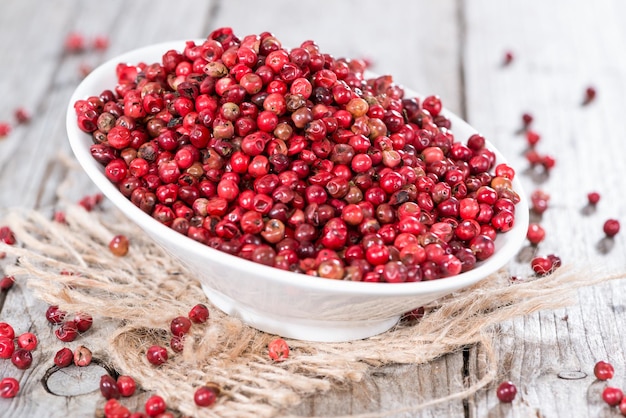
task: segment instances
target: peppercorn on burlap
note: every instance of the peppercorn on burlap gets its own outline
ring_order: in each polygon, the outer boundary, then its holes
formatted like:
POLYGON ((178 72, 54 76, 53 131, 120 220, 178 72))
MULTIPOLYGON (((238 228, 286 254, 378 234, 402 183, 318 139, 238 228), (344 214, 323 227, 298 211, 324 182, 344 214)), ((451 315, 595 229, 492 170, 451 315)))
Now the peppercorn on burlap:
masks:
MULTIPOLYGON (((51 216, 34 211, 11 213, 2 221, 13 229, 19 241, 19 246, 0 246, 0 250, 19 260, 6 271, 25 283, 44 301, 69 312, 88 312, 98 320, 113 321, 115 331, 110 337, 106 352, 94 352, 121 373, 133 376, 144 390, 162 395, 170 406, 185 416, 264 417, 285 415, 306 397, 324 392, 341 383, 361 380, 381 366, 391 364, 422 364, 472 345, 481 345, 483 377, 460 383, 458 392, 439 399, 425 399, 421 393, 414 393, 415 403, 403 409, 363 413, 367 417, 411 414, 444 401, 467 398, 490 384, 498 375, 496 354, 491 345, 499 323, 541 310, 560 308, 575 302, 576 289, 621 276, 587 276, 563 267, 552 275, 531 280, 511 281, 506 272, 500 272, 475 285, 426 307, 424 317, 416 323, 402 323, 386 333, 363 340, 344 343, 316 343, 288 340, 291 351, 288 360, 278 363, 272 362, 267 355, 267 344, 275 337, 246 326, 236 318, 228 317, 210 305, 196 280, 177 262, 114 209, 86 211, 81 206, 68 206, 66 224, 50 221, 51 216), (185 315, 196 303, 206 303, 212 312, 207 324, 193 326, 185 341, 184 351, 170 356, 170 360, 158 368, 146 362, 145 351, 153 343, 168 346, 170 321, 174 316, 185 315), (196 408, 192 396, 194 389, 208 381, 216 382, 224 390, 217 403, 210 408, 196 408), (116 257, 107 249, 112 236, 121 233, 131 237, 131 248, 125 257, 116 257)), ((83 344, 88 344, 88 334, 83 336, 83 344)))

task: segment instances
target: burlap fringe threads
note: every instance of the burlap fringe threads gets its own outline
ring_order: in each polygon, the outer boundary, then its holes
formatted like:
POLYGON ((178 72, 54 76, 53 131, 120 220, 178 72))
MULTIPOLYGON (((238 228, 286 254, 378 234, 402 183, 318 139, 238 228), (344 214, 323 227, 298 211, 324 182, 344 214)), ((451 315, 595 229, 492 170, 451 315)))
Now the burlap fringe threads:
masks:
POLYGON ((275 337, 253 329, 211 307, 210 326, 193 328, 186 341, 184 351, 159 368, 152 367, 142 355, 149 346, 156 343, 167 345, 171 317, 186 314, 190 307, 206 299, 197 282, 171 257, 128 221, 114 211, 88 213, 79 206, 67 207, 67 225, 51 221, 40 212, 12 212, 3 222, 13 229, 20 243, 18 247, 0 246, 0 250, 19 259, 19 263, 7 269, 8 274, 25 278, 37 297, 71 312, 88 312, 97 318, 110 318, 115 327, 106 349, 113 365, 122 372, 133 376, 144 389, 158 393, 166 398, 169 405, 190 416, 229 417, 267 417, 279 415, 307 396, 328 391, 333 384, 359 380, 374 367, 391 364, 422 364, 469 346, 482 345, 485 376, 476 381, 463 382, 464 389, 443 398, 425 401, 418 405, 398 410, 359 415, 363 417, 379 417, 417 411, 445 401, 468 398, 497 377, 497 359, 492 346, 496 324, 541 310, 561 308, 574 303, 577 288, 621 277, 589 275, 563 268, 550 276, 512 284, 504 273, 494 275, 427 308, 425 316, 415 325, 402 324, 383 334, 363 340, 346 343, 310 343, 289 339, 292 355, 284 363, 272 363, 267 356, 267 343, 275 337), (196 407, 190 394, 207 380, 217 382, 225 391, 215 407, 202 409, 196 407), (131 249, 126 257, 117 258, 107 250, 110 239, 119 232, 131 237, 131 249))

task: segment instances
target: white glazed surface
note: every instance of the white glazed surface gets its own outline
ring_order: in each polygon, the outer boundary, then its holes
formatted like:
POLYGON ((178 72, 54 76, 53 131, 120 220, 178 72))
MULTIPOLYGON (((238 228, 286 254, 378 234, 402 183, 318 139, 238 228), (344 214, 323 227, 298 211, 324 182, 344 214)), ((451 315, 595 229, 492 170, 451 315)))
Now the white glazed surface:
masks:
MULTIPOLYGON (((108 199, 160 245, 184 264, 201 283, 210 301, 226 313, 240 318, 246 323, 265 332, 302 340, 333 342, 362 339, 384 332, 396 324, 402 314, 462 288, 472 285, 505 265, 517 252, 524 241, 528 225, 528 205, 517 178, 512 183, 522 199, 516 208, 516 225, 508 232, 497 237, 495 254, 472 270, 456 276, 435 281, 393 284, 353 282, 324 279, 285 271, 262 265, 215 250, 184 236, 161 224, 132 204, 103 174, 103 168, 90 154, 91 136, 78 129, 73 104, 77 101, 99 93, 116 85, 115 66, 122 61, 130 64, 160 62, 162 56, 167 50, 174 49, 181 51, 184 47, 184 40, 149 46, 123 54, 101 65, 86 77, 73 93, 68 106, 66 124, 71 147, 78 161, 90 178, 108 199)), ((456 140, 463 142, 476 131, 453 113, 443 112, 451 121, 456 140)), ((489 148, 495 152, 499 163, 505 160, 489 143, 489 148)), ((406 96, 418 95, 406 89, 406 96)))

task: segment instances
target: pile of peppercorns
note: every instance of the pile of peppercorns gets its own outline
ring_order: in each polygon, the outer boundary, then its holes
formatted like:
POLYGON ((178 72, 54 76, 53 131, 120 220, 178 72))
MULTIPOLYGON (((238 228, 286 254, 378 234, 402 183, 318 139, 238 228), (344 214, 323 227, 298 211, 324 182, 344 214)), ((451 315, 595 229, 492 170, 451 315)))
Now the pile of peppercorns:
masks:
POLYGON ((181 234, 226 253, 285 270, 333 279, 392 283, 439 279, 465 272, 493 254, 496 236, 513 228, 518 197, 511 184, 516 171, 504 164, 496 164, 496 156, 479 133, 466 138, 466 144, 456 141, 438 96, 408 97, 389 75, 366 80, 363 60, 337 59, 321 51, 313 41, 305 41, 298 47, 286 50, 271 32, 238 38, 229 27, 213 31, 201 45, 189 40, 182 51, 165 51, 160 63, 118 63, 116 86, 74 103, 78 127, 92 136, 91 155, 104 166, 104 173, 136 206, 181 234))

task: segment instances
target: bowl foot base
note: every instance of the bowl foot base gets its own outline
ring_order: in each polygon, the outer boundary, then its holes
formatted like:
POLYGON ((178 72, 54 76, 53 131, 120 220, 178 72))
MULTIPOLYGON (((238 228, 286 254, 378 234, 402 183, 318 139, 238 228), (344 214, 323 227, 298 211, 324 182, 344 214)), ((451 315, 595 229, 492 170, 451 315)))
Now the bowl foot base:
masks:
POLYGON ((348 321, 314 320, 303 318, 287 318, 276 314, 260 311, 237 302, 225 295, 203 285, 202 289, 214 305, 227 314, 240 319, 249 326, 265 332, 287 338, 320 342, 344 342, 367 338, 379 334, 388 330, 398 322, 400 316, 382 320, 364 321, 348 321))

